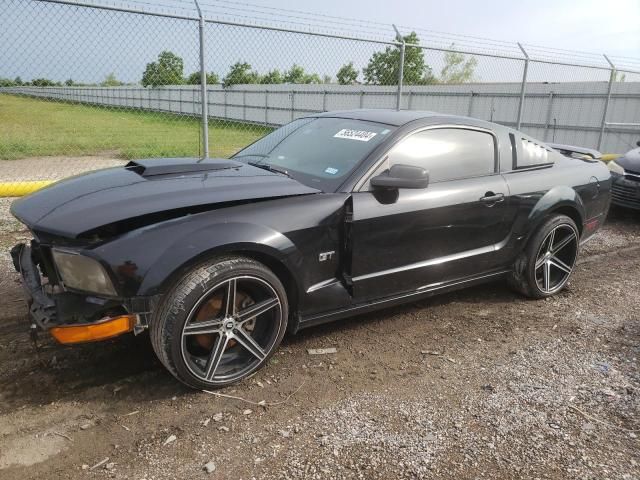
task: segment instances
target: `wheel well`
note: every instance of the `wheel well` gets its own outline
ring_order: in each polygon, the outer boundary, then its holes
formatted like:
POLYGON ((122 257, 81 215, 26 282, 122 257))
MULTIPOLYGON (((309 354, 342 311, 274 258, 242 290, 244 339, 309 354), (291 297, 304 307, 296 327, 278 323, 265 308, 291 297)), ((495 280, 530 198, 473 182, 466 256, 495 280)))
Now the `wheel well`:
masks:
POLYGON ((566 215, 574 221, 578 229, 579 238, 582 236, 583 226, 582 216, 576 208, 568 205, 562 205, 547 211, 536 220, 528 231, 526 238, 525 244, 528 244, 532 237, 538 230, 545 220, 556 214, 566 215))
POLYGON ((279 279, 282 283, 288 296, 289 310, 290 314, 296 317, 295 312, 297 311, 298 301, 298 291, 297 284, 292 274, 287 267, 274 257, 261 252, 251 251, 233 251, 227 253, 233 255, 235 254, 253 259, 267 266, 279 279))
POLYGON ((583 221, 581 216, 579 212, 576 208, 569 206, 565 205, 557 208, 551 211, 550 214, 560 214, 565 215, 572 219, 575 223, 578 229, 579 234, 581 235, 583 230, 583 221))
MULTIPOLYGON (((293 275, 286 266, 273 256, 260 252, 248 250, 225 250, 223 251, 215 250, 204 252, 193 258, 178 268, 167 277, 163 283, 161 289, 162 293, 166 294, 173 285, 187 272, 198 265, 220 256, 240 256, 250 258, 263 264, 271 270, 279 279, 282 283, 287 294, 289 307, 290 317, 296 322, 298 317, 297 312, 299 297, 298 287, 293 275)), ((289 328, 297 328, 297 325, 290 325, 289 328)))

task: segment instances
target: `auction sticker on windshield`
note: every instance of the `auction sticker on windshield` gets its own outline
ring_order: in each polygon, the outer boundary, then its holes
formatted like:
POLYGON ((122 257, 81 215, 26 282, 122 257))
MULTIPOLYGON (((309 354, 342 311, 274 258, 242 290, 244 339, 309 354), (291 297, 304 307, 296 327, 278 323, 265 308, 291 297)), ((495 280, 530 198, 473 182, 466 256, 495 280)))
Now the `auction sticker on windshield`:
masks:
POLYGON ((372 139, 376 134, 375 132, 371 132, 362 130, 342 129, 333 136, 336 138, 340 138, 354 140, 362 141, 366 142, 372 139))

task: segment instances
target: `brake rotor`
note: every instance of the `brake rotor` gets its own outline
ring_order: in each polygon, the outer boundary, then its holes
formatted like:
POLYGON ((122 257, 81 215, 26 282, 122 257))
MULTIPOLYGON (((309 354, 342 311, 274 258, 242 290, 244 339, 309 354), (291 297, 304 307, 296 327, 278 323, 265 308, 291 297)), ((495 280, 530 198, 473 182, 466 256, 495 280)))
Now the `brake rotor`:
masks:
MULTIPOLYGON (((220 317, 223 310, 224 293, 220 292, 211 298, 205 303, 201 307, 195 319, 196 322, 209 320, 213 318, 220 317)), ((216 338, 216 334, 193 335, 193 339, 197 345, 205 349, 212 350, 216 338)), ((249 295, 239 289, 236 293, 236 299, 235 306, 237 311, 244 309, 255 303, 249 295)), ((255 327, 256 318, 253 318, 244 324, 244 329, 248 332, 252 332, 255 327)), ((236 340, 230 339, 225 350, 232 348, 237 344, 236 340)))

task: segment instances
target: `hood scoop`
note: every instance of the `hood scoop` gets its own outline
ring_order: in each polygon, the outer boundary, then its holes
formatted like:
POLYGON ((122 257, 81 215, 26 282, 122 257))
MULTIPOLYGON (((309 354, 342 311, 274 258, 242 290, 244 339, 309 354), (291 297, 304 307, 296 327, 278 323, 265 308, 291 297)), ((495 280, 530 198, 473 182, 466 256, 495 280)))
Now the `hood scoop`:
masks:
POLYGON ((225 159, 212 159, 208 158, 204 159, 184 158, 167 158, 165 159, 147 159, 132 161, 126 164, 124 168, 134 172, 144 178, 166 175, 175 175, 196 173, 221 170, 230 169, 238 169, 245 164, 231 160, 225 159))

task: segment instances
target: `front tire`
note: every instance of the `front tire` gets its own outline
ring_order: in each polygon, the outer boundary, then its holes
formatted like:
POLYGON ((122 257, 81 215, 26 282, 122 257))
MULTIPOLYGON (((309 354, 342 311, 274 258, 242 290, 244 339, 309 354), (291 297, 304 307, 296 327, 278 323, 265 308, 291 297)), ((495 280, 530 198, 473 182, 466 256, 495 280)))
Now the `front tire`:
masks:
POLYGON ((163 299, 150 324, 151 339, 156 354, 165 367, 179 380, 192 388, 201 389, 219 388, 235 383, 251 375, 265 364, 279 345, 286 330, 288 315, 287 295, 284 288, 277 276, 261 263, 245 257, 224 257, 199 265, 180 279, 163 299))
POLYGON ((538 299, 551 296, 562 290, 566 285, 574 269, 578 254, 580 236, 576 224, 570 217, 558 214, 552 216, 546 220, 528 242, 527 246, 514 265, 514 269, 509 279, 509 284, 517 291, 529 297, 538 299))

